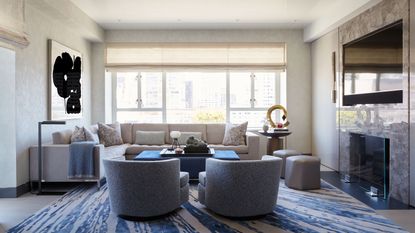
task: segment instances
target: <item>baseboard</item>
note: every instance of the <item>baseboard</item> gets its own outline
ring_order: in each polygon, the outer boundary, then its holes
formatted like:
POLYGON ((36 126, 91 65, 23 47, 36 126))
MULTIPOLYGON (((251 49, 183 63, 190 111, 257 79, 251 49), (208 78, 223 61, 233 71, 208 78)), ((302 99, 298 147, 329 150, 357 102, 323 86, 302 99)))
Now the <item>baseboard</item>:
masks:
POLYGON ((0 198, 15 198, 20 196, 30 191, 30 186, 28 181, 27 183, 20 185, 16 187, 4 188, 0 188, 0 198))

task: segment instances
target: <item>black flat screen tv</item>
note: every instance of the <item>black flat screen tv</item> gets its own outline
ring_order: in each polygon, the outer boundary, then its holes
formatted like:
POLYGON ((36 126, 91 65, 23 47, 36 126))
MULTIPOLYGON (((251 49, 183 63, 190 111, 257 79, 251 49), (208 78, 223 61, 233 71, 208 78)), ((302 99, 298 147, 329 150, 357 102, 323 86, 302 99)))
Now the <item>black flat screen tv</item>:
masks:
POLYGON ((403 39, 403 32, 402 21, 398 21, 371 33, 363 37, 343 45, 343 106, 350 106, 358 104, 379 104, 402 103, 403 97, 403 39))

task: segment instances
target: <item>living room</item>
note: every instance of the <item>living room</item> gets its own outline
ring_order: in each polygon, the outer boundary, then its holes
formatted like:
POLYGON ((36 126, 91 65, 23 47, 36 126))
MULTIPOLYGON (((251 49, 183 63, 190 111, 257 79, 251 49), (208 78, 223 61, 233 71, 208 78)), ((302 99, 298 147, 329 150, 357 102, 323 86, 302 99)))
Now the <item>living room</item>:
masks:
POLYGON ((0 154, 0 231, 19 232, 59 231, 142 232, 359 232, 415 232, 415 225, 411 221, 415 215, 415 147, 413 69, 415 1, 411 0, 307 0, 213 1, 207 2, 179 0, 170 1, 16 0, 0 0, 0 75, 1 79, 0 106, 1 147, 0 154), (71 159, 76 150, 89 150, 90 176, 72 177, 68 172, 79 164, 71 159), (163 190, 175 182, 179 202, 166 212, 170 195, 154 195, 155 190, 163 190), (208 150, 203 156, 188 155, 193 145, 208 150), (264 206, 268 196, 272 201, 269 213, 254 212, 264 206), (146 172, 148 164, 156 164, 159 174, 146 172), (222 174, 216 186, 210 174, 222 174), (178 175, 174 182, 166 182, 173 176, 161 177, 167 174, 178 175), (139 211, 155 211, 159 216, 146 215, 139 211), (160 200, 158 205, 148 200, 149 196, 160 200), (259 169, 261 163, 278 165, 259 169), (121 179, 125 177, 152 177, 145 179, 121 179), (171 166, 179 166, 179 170, 170 171, 171 166), (235 200, 249 200, 242 205, 235 200), (75 138, 76 132, 81 133, 81 139, 75 138), (163 151, 170 154, 163 159, 163 151))

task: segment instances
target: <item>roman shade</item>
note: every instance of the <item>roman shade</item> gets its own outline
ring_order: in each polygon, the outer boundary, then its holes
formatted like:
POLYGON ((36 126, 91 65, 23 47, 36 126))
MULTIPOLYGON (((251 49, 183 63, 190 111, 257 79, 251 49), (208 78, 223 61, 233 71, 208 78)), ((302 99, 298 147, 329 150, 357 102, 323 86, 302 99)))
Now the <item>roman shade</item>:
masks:
POLYGON ((160 44, 138 43, 131 43, 113 44, 109 43, 106 49, 106 68, 132 68, 153 67, 157 68, 164 67, 203 67, 210 68, 214 67, 227 68, 245 68, 249 67, 279 69, 284 69, 286 64, 286 48, 285 43, 190 43, 166 43, 160 44))

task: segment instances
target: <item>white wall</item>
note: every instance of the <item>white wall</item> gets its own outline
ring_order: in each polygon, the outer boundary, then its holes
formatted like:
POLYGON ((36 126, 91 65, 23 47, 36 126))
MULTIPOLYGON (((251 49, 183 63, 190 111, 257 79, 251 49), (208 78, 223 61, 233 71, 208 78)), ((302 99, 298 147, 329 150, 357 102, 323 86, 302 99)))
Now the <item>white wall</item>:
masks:
POLYGON ((15 113, 15 53, 13 50, 0 47, 0 114, 0 127, 1 131, 0 136, 0 188, 16 187, 16 161, 15 157, 16 151, 16 141, 15 132, 16 128, 15 113))
MULTIPOLYGON (((333 30, 312 43, 311 47, 312 75, 312 153, 321 158, 321 162, 328 167, 338 171, 339 167, 338 138, 336 122, 336 104, 332 102, 331 94, 333 82, 332 52, 336 52, 336 71, 339 72, 338 45, 338 30, 333 30)), ((337 72, 337 80, 340 76, 337 72)))
MULTIPOLYGON (((288 147, 295 149, 302 152, 311 152, 311 70, 310 45, 303 42, 303 34, 302 30, 110 30, 105 32, 105 42, 172 42, 287 42, 287 100, 288 98, 287 108, 289 116, 290 125, 289 127, 293 133, 288 138, 288 147)), ((94 92, 94 96, 100 103, 104 98, 104 93, 97 95, 94 92)), ((103 77, 101 77, 93 80, 94 84, 97 82, 101 82, 103 77)), ((99 112, 106 112, 102 108, 99 112)), ((94 98, 93 102, 97 101, 94 98)))
POLYGON ((83 119, 67 121, 67 126, 44 126, 43 135, 43 142, 50 141, 52 132, 64 128, 73 128, 74 125, 90 125, 91 113, 91 44, 90 39, 98 38, 104 34, 98 30, 95 34, 96 27, 91 27, 89 31, 83 28, 92 24, 90 18, 84 18, 83 12, 73 6, 71 2, 66 0, 49 1, 39 0, 26 1, 25 16, 25 22, 24 29, 28 36, 30 44, 27 48, 20 49, 16 49, 16 75, 15 79, 16 91, 16 135, 17 185, 25 184, 28 180, 29 161, 28 158, 28 148, 37 143, 37 122, 48 119, 48 86, 49 88, 47 43, 48 39, 53 39, 75 50, 81 52, 83 60, 82 95, 83 107, 83 119), (63 7, 64 14, 55 9, 57 4, 63 7), (84 23, 76 21, 75 19, 84 19, 84 23))

